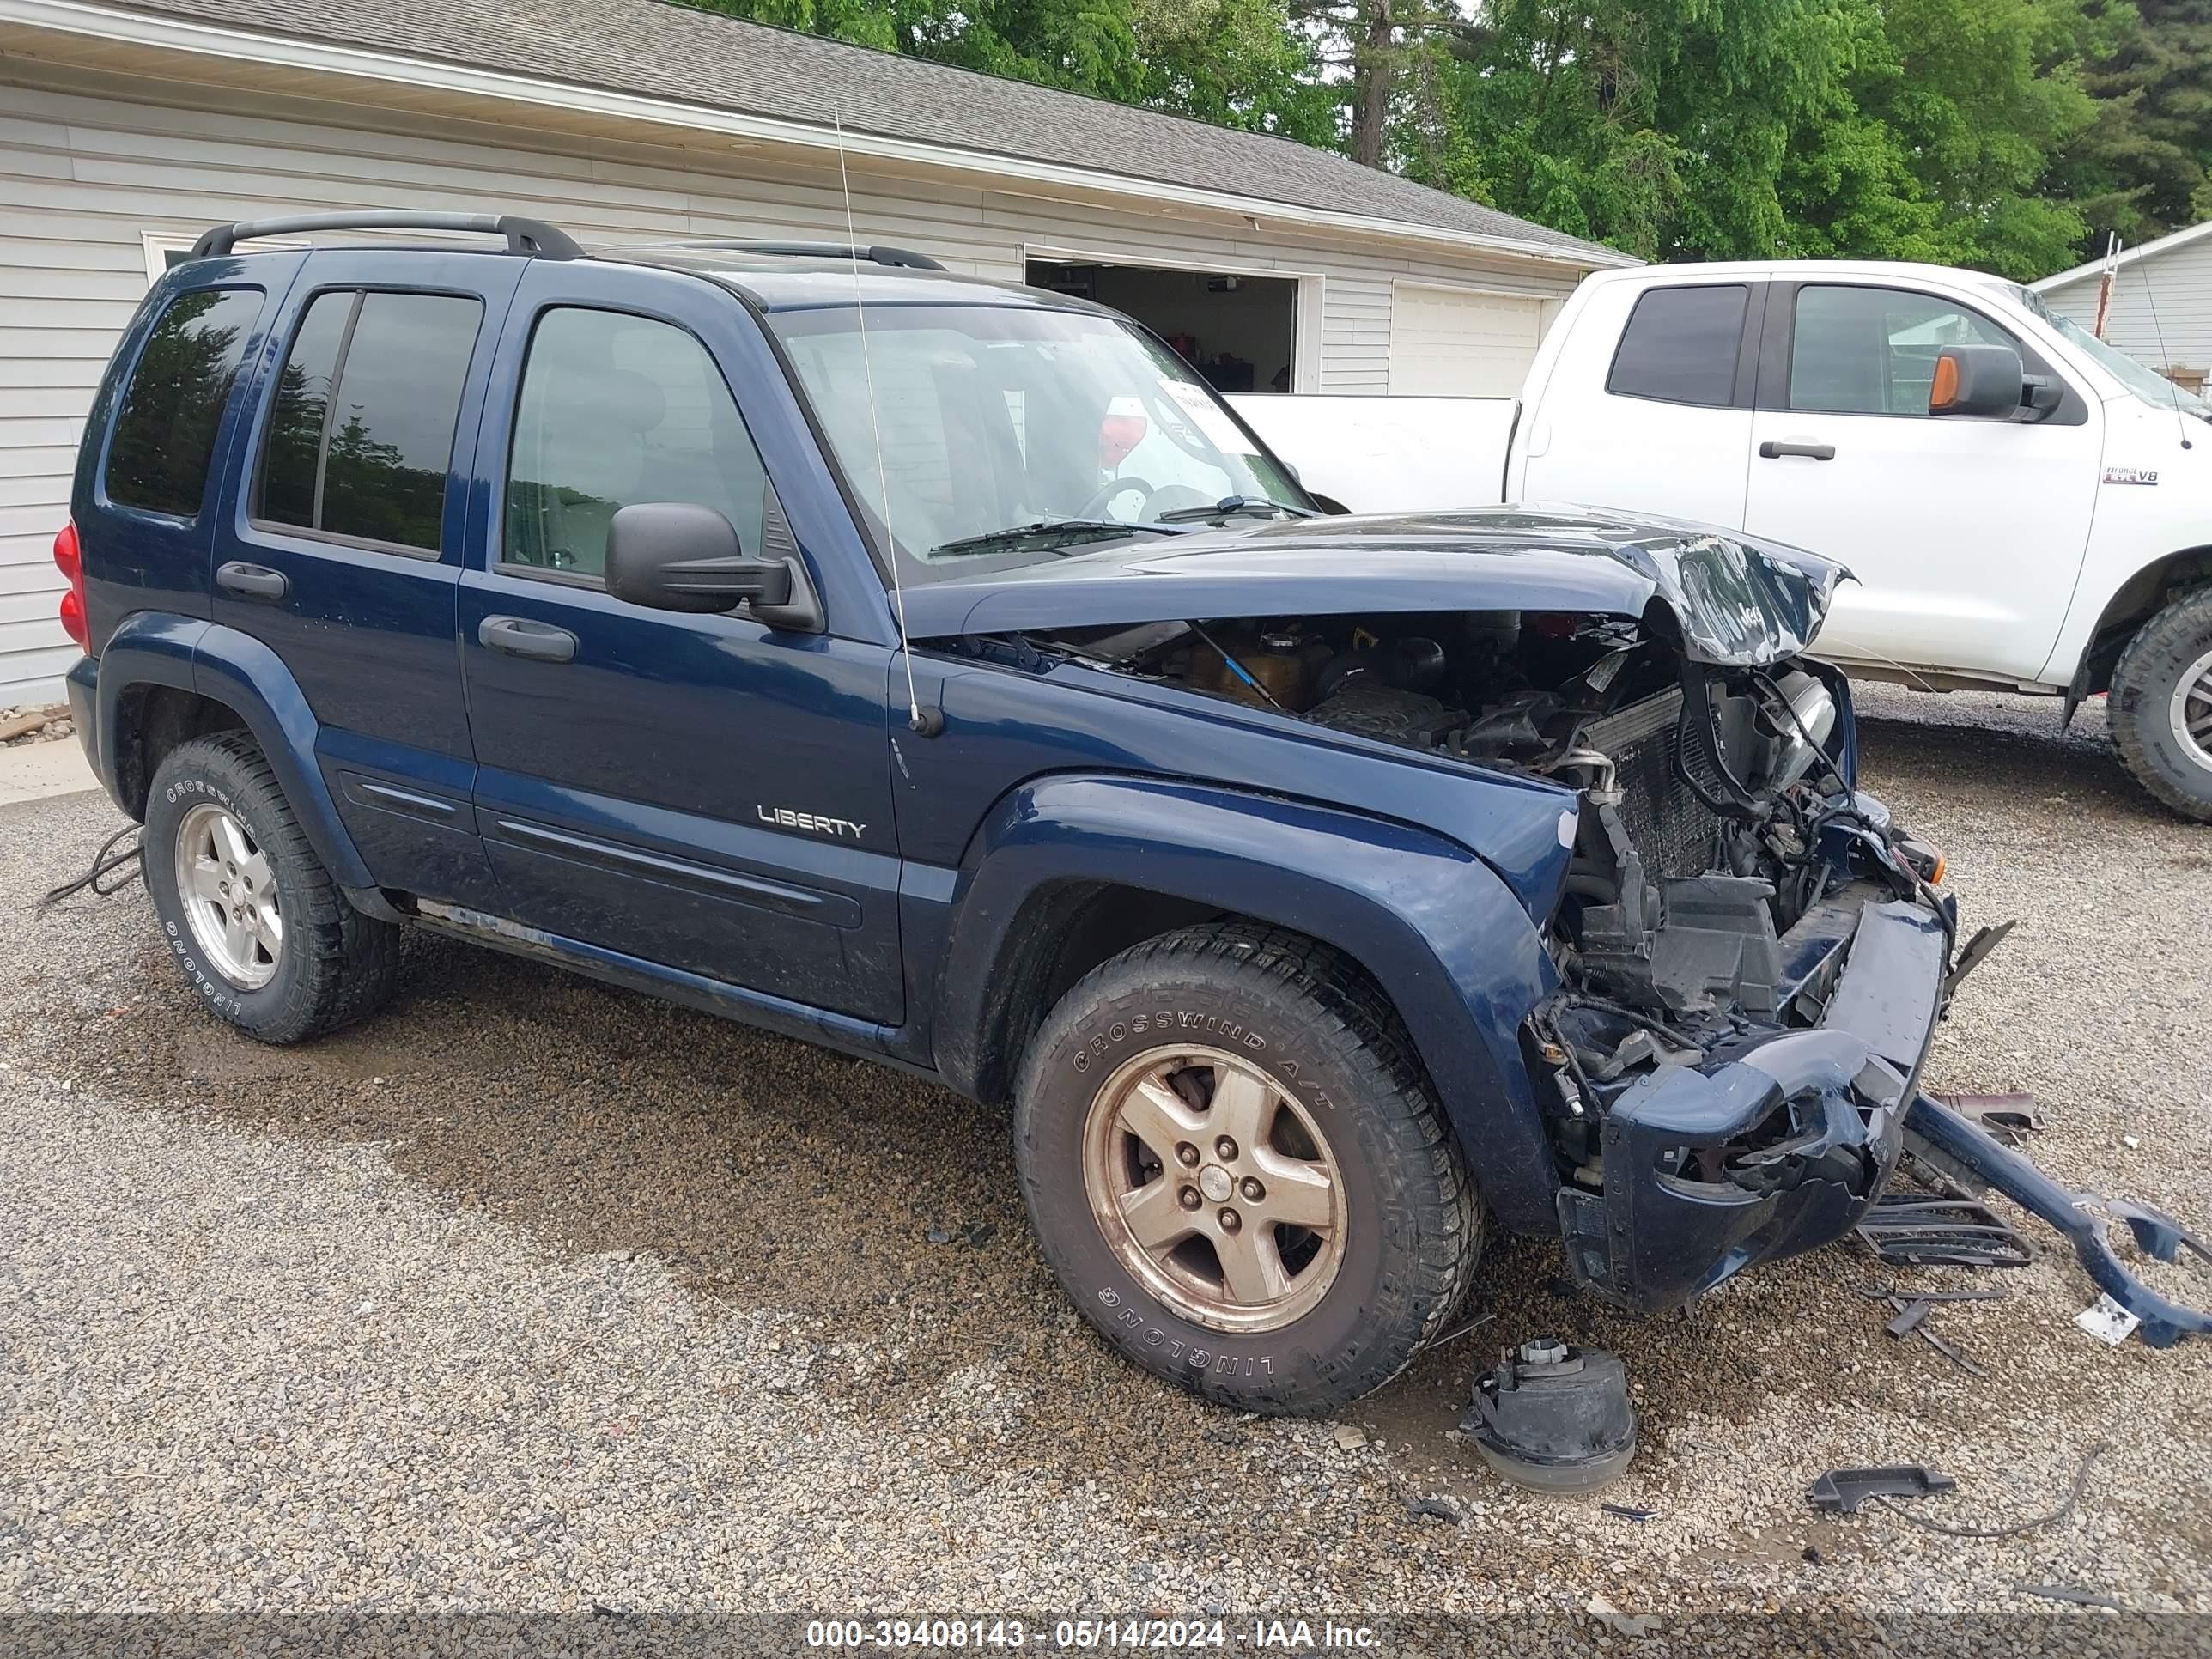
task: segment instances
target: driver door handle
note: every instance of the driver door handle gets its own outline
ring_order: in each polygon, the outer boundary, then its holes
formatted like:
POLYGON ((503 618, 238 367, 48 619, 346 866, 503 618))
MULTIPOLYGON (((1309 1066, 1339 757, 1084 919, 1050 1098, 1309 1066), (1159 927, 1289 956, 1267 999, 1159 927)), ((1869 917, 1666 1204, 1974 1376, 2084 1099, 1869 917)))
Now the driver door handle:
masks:
POLYGON ((1800 457, 1819 461, 1833 459, 1837 452, 1833 445, 1817 441, 1792 440, 1778 441, 1768 440, 1759 446, 1759 454, 1763 459, 1800 457))
POLYGON ((522 659, 555 663, 568 663, 574 658, 578 644, 577 636, 568 630, 528 618, 495 615, 484 617, 478 629, 479 642, 489 649, 522 659))

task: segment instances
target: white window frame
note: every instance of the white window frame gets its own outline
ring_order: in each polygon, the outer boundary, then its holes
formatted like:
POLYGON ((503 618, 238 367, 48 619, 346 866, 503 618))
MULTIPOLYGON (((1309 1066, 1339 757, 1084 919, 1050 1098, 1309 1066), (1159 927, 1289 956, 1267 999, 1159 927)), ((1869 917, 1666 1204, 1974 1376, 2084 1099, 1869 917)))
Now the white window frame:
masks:
POLYGON ((1024 242, 1020 247, 1021 268, 1019 279, 1025 282, 1030 264, 1036 261, 1099 264, 1140 270, 1152 269, 1292 281, 1295 284, 1291 393, 1319 392, 1321 382, 1326 278, 1322 272, 1292 268, 1186 258, 1143 257, 1065 245, 1024 242))

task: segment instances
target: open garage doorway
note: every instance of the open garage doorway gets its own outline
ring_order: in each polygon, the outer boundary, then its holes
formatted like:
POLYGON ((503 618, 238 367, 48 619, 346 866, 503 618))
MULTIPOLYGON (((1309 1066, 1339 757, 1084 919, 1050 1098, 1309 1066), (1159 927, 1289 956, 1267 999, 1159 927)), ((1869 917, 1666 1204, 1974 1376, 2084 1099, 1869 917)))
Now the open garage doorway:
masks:
POLYGON ((1296 389, 1298 278, 1064 260, 1030 259, 1026 268, 1029 284, 1097 301, 1135 319, 1164 338, 1215 388, 1224 392, 1286 392, 1296 389))

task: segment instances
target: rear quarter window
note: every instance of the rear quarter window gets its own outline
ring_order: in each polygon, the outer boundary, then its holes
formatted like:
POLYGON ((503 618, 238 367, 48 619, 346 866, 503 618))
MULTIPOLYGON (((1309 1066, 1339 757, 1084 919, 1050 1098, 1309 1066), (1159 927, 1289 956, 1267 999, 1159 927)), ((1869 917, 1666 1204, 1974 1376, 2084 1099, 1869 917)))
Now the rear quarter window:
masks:
POLYGON ((181 517, 196 517, 204 501, 215 441, 264 295, 258 288, 191 289, 172 299, 149 335, 120 402, 108 453, 104 483, 106 497, 117 505, 181 517))
POLYGON ((1611 393, 1699 406, 1726 407, 1732 403, 1748 298, 1747 284, 1655 287, 1639 296, 1622 335, 1606 385, 1611 393))

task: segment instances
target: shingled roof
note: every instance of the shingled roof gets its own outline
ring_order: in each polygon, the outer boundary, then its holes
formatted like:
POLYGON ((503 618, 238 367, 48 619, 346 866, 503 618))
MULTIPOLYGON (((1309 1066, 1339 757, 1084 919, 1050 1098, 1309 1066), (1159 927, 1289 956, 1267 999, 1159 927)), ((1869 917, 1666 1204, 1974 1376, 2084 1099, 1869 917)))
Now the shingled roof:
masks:
POLYGON ((1284 138, 1246 132, 708 13, 660 0, 119 0, 119 9, 182 15, 199 22, 265 32, 827 127, 835 111, 847 131, 909 140, 1504 241, 1619 264, 1623 256, 1548 228, 1284 138))

